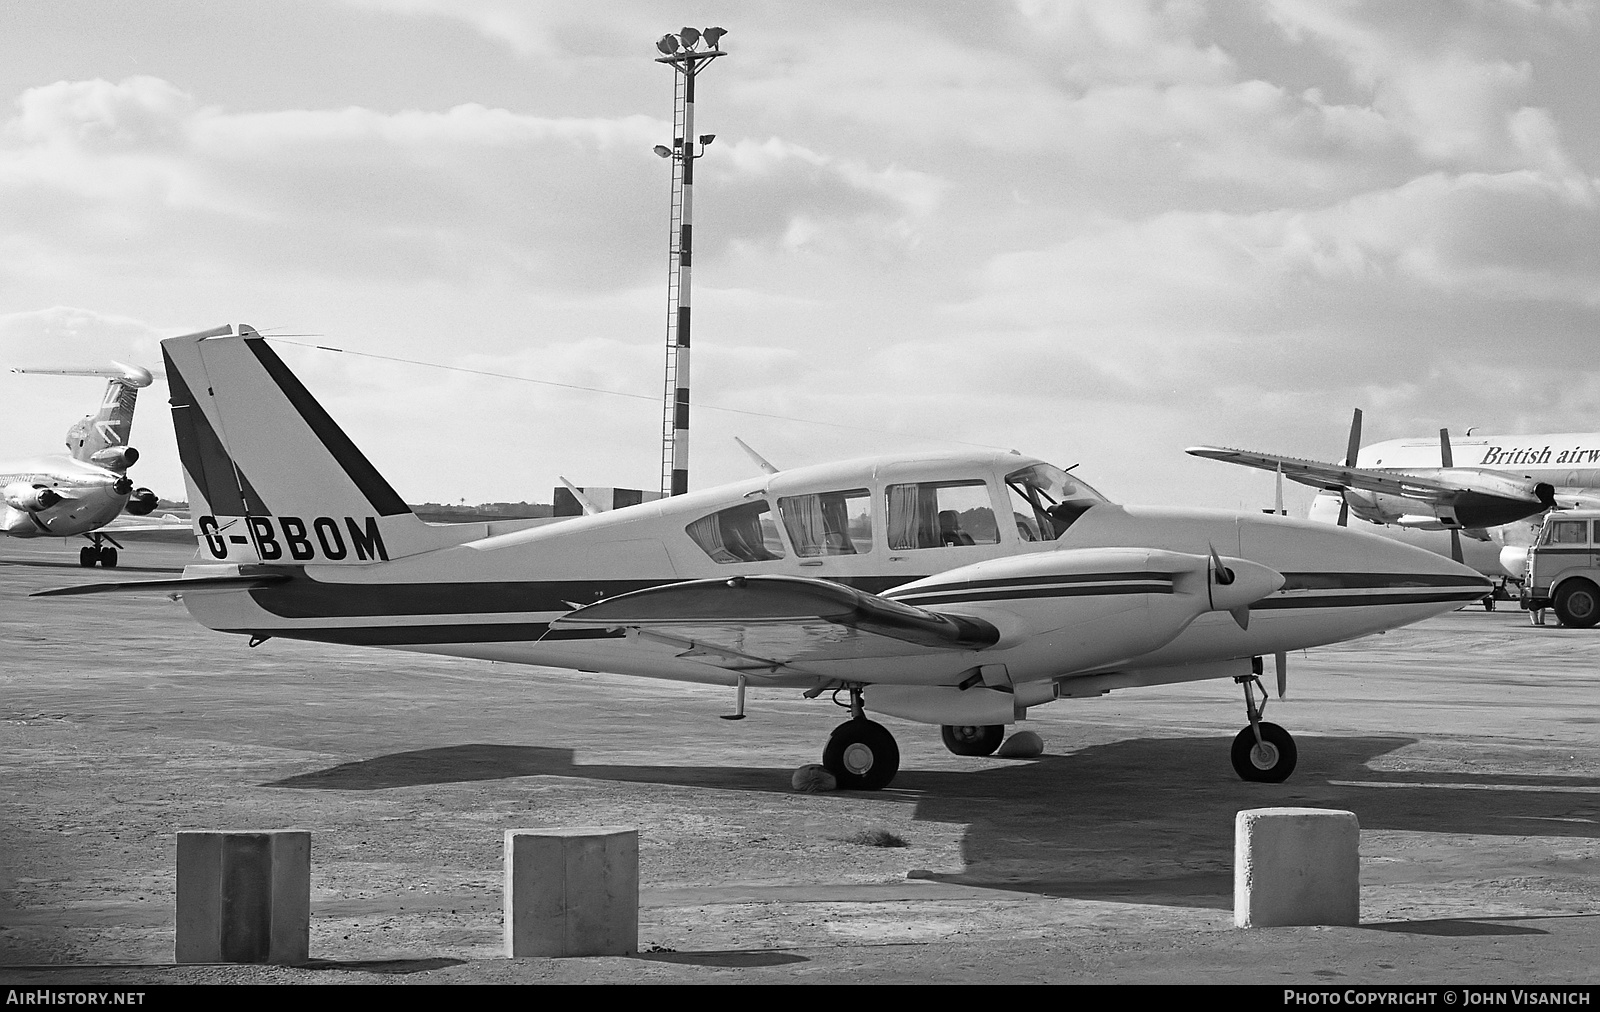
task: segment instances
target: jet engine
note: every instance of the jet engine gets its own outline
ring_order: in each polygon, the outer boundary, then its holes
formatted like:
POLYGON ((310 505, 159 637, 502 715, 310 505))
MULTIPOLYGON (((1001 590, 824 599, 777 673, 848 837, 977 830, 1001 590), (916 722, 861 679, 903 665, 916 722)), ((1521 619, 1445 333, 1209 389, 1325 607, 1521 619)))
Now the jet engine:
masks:
POLYGON ((46 487, 17 482, 7 485, 0 494, 7 506, 27 512, 35 512, 48 509, 61 501, 63 497, 55 491, 46 487))
POLYGON ((145 516, 154 511, 158 504, 158 496, 150 489, 141 487, 136 489, 132 494, 126 506, 126 512, 136 516, 145 516))
POLYGON ((131 446, 113 446, 95 452, 89 458, 92 463, 111 470, 121 472, 125 471, 139 460, 139 452, 131 446))

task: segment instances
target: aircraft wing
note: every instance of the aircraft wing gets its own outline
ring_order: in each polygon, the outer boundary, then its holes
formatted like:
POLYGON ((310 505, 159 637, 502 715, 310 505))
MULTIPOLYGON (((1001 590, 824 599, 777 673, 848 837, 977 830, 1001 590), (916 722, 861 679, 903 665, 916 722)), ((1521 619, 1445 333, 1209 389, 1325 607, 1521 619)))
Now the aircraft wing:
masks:
POLYGON ((983 649, 999 641, 997 629, 981 619, 940 614, 822 580, 778 575, 690 581, 629 593, 582 607, 551 622, 552 630, 584 628, 623 629, 646 641, 682 648, 681 657, 736 670, 776 670, 810 662, 908 656, 983 649))
POLYGON ((1185 450, 1191 455, 1277 472, 1281 469, 1284 477, 1311 487, 1336 492, 1346 488, 1353 488, 1411 499, 1422 502, 1448 505, 1468 490, 1457 484, 1403 473, 1365 469, 1303 459, 1221 447, 1197 446, 1185 450))

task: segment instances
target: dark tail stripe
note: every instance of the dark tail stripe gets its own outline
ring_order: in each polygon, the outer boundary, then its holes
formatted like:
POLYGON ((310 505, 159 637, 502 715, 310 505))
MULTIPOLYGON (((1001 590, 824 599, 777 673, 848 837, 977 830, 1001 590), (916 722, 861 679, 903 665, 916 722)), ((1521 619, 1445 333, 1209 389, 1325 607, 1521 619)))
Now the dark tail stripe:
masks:
POLYGON ((163 356, 171 395, 170 400, 181 464, 193 480, 214 514, 226 516, 269 515, 270 511, 228 453, 169 354, 163 348, 163 356))
POLYGON ((411 512, 402 499, 262 338, 249 338, 245 342, 307 424, 380 515, 387 516, 406 514, 411 512))

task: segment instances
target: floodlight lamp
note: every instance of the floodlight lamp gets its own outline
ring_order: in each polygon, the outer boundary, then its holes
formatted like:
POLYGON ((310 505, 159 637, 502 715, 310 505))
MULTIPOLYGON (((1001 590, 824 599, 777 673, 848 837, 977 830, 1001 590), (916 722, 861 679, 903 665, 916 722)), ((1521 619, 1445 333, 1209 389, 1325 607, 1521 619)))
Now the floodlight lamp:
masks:
POLYGON ((715 138, 715 134, 705 134, 699 136, 699 143, 703 146, 708 145, 713 142, 715 138))
POLYGON ((670 158, 674 152, 668 146, 658 144, 653 147, 654 153, 663 158, 670 158))
POLYGON ((700 40, 701 36, 699 31, 690 27, 685 27, 680 30, 679 36, 685 49, 692 49, 700 40))
POLYGON ((666 55, 672 55, 677 52, 680 47, 678 38, 674 35, 668 34, 660 38, 656 44, 657 48, 666 55))
POLYGON ((720 38, 726 34, 726 30, 720 27, 712 27, 704 30, 701 34, 708 45, 715 50, 720 50, 720 38))

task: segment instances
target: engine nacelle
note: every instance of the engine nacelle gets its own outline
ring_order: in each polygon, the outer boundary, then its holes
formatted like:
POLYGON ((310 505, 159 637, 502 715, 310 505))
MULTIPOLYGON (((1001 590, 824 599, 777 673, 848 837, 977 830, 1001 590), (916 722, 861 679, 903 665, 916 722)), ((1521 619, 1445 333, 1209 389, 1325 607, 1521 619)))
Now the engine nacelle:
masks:
POLYGON ((131 446, 115 446, 99 450, 90 456, 90 462, 102 467, 119 472, 125 471, 139 460, 139 452, 131 446))
POLYGON ((0 493, 0 498, 4 499, 5 504, 15 509, 32 512, 48 509, 62 501, 62 496, 50 488, 18 482, 6 486, 0 493))
POLYGON ((133 492, 126 506, 126 512, 136 516, 147 516, 157 507, 159 500, 158 496, 150 489, 140 487, 133 492))

